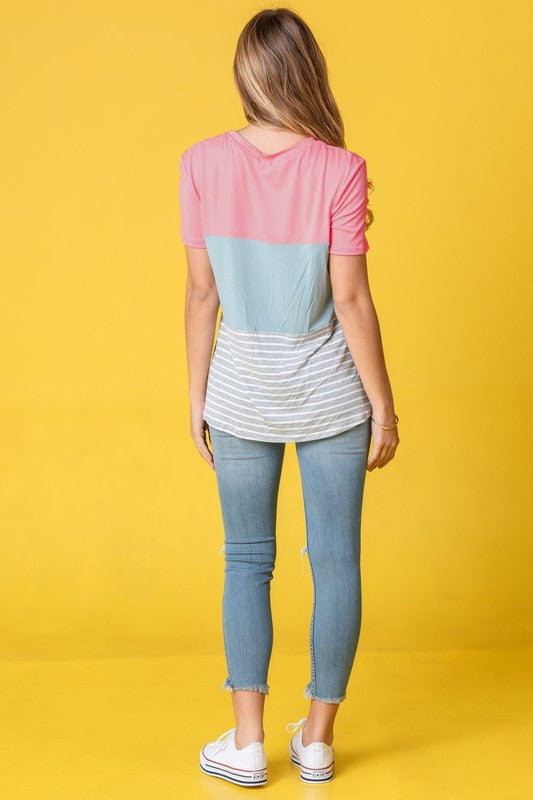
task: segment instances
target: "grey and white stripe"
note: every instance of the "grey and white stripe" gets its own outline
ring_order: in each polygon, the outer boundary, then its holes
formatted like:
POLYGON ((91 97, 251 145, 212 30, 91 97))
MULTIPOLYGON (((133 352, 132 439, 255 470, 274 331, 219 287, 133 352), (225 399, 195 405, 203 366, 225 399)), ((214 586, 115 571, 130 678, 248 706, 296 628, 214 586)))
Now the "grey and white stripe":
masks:
POLYGON ((371 414, 371 405, 348 347, 342 328, 335 313, 328 324, 304 334, 288 334, 238 330, 228 327, 222 316, 209 372, 204 417, 208 424, 243 438, 265 441, 289 442, 306 441, 333 435, 365 421, 371 414))

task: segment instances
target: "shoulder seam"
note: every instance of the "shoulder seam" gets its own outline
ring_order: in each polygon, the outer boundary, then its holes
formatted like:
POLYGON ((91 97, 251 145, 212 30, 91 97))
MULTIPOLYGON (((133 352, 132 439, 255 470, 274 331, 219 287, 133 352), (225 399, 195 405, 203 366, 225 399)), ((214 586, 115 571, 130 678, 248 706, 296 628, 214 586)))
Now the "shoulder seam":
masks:
POLYGON ((345 184, 345 180, 353 167, 354 163, 358 165, 366 160, 363 157, 347 149, 346 152, 350 153, 352 157, 349 159, 349 163, 347 168, 343 174, 342 178, 335 192, 331 202, 331 208, 335 204, 338 195, 341 191, 345 184))

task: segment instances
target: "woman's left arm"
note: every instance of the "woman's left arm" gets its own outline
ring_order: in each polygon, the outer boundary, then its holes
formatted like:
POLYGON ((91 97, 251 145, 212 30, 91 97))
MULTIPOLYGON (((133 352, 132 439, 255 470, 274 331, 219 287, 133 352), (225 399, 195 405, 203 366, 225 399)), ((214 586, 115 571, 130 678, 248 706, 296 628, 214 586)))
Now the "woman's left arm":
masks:
POLYGON ((206 423, 203 418, 208 376, 215 335, 217 319, 220 301, 208 253, 206 248, 185 246, 187 262, 187 273, 185 307, 185 330, 189 388, 190 414, 190 434, 201 456, 214 468, 213 456, 206 442, 206 423))

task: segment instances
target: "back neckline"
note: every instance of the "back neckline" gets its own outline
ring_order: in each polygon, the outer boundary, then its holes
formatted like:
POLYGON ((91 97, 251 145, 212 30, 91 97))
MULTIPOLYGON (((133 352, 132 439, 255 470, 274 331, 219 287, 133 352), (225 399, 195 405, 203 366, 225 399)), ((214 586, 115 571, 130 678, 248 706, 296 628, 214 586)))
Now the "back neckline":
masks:
POLYGON ((259 159, 272 159, 294 151, 297 149, 303 148, 317 139, 313 136, 309 136, 297 141, 285 148, 274 153, 264 153, 257 148, 249 141, 244 137, 235 129, 230 129, 227 134, 236 144, 249 153, 259 159))

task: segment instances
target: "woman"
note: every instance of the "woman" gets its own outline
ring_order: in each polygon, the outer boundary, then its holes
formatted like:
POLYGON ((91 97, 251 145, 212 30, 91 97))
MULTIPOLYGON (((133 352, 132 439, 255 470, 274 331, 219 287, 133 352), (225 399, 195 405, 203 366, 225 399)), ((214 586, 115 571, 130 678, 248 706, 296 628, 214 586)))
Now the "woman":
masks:
POLYGON ((311 700, 308 715, 286 727, 291 732, 290 755, 305 782, 323 782, 333 778, 333 726, 353 665, 361 625, 360 524, 365 473, 391 461, 399 442, 392 393, 385 365, 380 331, 367 280, 365 232, 373 219, 368 206, 366 160, 345 148, 343 123, 329 86, 324 58, 308 26, 295 12, 279 7, 254 14, 239 36, 234 62, 234 77, 249 125, 197 141, 183 152, 180 162, 181 235, 187 255, 186 331, 192 437, 200 454, 215 471, 225 531, 225 576, 222 606, 227 675, 221 687, 231 691, 236 725, 202 748, 199 765, 207 773, 245 786, 267 782, 263 713, 273 635, 270 594, 276 551, 276 507, 285 443, 296 443, 304 499, 308 554, 315 588, 310 633, 311 677, 303 692, 311 700), (212 353, 219 304, 222 311, 215 347, 212 353))

